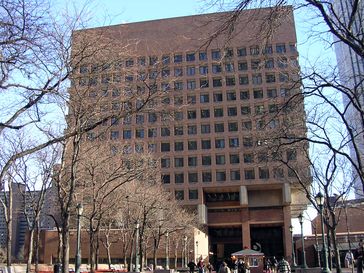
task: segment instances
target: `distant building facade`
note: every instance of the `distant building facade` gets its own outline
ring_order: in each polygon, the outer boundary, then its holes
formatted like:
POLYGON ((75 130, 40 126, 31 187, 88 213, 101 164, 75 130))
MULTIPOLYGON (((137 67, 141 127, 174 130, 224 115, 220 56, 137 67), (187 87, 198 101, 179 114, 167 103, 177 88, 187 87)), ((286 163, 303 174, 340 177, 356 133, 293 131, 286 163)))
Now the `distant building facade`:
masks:
MULTIPOLYGON (((340 80, 344 86, 350 88, 358 100, 359 107, 363 107, 364 101, 364 60, 356 53, 348 45, 341 41, 337 41, 335 36, 336 41, 335 46, 337 62, 340 78, 340 80)), ((360 114, 350 101, 347 95, 343 95, 344 106, 349 105, 346 115, 347 119, 354 130, 354 134, 357 134, 355 141, 361 157, 364 155, 363 120, 360 116, 360 114)), ((354 1, 346 0, 335 0, 333 2, 335 11, 337 15, 344 24, 348 27, 354 1)), ((364 5, 362 1, 358 1, 357 11, 354 16, 351 30, 358 39, 363 39, 364 13, 364 5)), ((363 190, 363 186, 357 174, 353 169, 353 178, 355 181, 354 189, 356 198, 364 198, 363 190)), ((350 145, 352 159, 356 160, 357 155, 354 149, 353 142, 350 145)))

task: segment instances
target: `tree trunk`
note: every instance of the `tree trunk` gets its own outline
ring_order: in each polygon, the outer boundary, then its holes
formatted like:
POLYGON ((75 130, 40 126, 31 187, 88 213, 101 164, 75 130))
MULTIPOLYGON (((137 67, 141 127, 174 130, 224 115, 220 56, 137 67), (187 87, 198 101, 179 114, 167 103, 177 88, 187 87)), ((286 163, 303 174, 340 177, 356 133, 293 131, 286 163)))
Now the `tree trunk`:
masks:
POLYGON ((90 227, 89 242, 90 240, 90 269, 91 273, 93 273, 95 270, 95 252, 94 239, 94 235, 92 229, 92 227, 90 227))
POLYGON ((29 242, 28 253, 27 262, 26 273, 29 273, 31 270, 32 259, 33 255, 34 241, 34 231, 32 228, 30 231, 29 238, 29 242))
POLYGON ((99 231, 97 231, 96 238, 96 244, 95 259, 96 270, 100 269, 99 268, 99 252, 100 248, 99 241, 99 231))
POLYGON ((39 250, 40 244, 39 246, 40 239, 40 235, 39 220, 37 223, 36 231, 35 229, 36 240, 35 257, 35 272, 38 272, 39 270, 39 250))
POLYGON ((341 265, 340 256, 339 252, 337 239, 336 236, 336 228, 335 228, 331 230, 331 234, 333 246, 335 255, 336 263, 336 271, 337 273, 341 273, 342 272, 341 265))
POLYGON ((62 230, 62 243, 63 241, 62 248, 62 272, 65 273, 69 273, 69 249, 70 237, 69 233, 68 218, 63 220, 68 222, 66 223, 68 224, 65 223, 62 230))

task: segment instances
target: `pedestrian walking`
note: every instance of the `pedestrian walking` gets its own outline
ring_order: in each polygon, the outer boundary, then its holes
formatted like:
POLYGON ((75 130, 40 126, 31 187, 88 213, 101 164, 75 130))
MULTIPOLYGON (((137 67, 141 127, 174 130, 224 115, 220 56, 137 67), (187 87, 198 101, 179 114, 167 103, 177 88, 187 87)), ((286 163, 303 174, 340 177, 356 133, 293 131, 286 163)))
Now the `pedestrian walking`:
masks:
POLYGON ((230 267, 228 267, 226 262, 223 262, 220 267, 218 271, 218 273, 231 273, 230 269, 228 268, 230 267))
POLYGON ((289 263, 283 258, 285 257, 281 257, 280 261, 278 262, 277 269, 277 273, 290 273, 291 271, 291 269, 289 263))
POLYGON ((187 265, 189 267, 189 271, 190 273, 194 273, 196 267, 196 263, 195 265, 194 261, 191 260, 187 265))

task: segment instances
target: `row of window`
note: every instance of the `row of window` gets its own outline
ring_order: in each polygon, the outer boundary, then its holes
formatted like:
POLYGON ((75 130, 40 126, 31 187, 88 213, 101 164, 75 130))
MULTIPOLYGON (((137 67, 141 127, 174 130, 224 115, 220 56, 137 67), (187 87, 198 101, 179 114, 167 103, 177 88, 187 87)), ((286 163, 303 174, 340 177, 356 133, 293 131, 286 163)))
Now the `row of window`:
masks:
MULTIPOLYGON (((241 175, 241 170, 230 169, 228 173, 226 170, 217 170, 214 172, 209 171, 195 172, 189 172, 185 174, 184 172, 171 174, 167 173, 162 174, 162 183, 167 184, 199 183, 201 182, 205 183, 220 182, 224 182, 228 181, 232 182, 244 180, 251 180, 260 179, 264 180, 272 178, 277 179, 281 179, 285 177, 284 169, 281 167, 275 167, 271 170, 266 167, 261 167, 257 168, 252 168, 244 169, 242 173, 243 177, 241 175)), ((288 171, 288 177, 295 177, 295 173, 292 171, 288 171)))
MULTIPOLYGON (((256 85, 263 84, 263 80, 264 78, 265 83, 288 82, 290 78, 288 72, 279 72, 278 75, 274 72, 267 72, 263 77, 261 73, 257 73, 250 75, 246 74, 242 75, 238 75, 237 79, 235 75, 231 75, 223 77, 213 77, 210 82, 210 78, 191 79, 186 80, 186 82, 177 80, 174 81, 172 87, 170 82, 161 83, 161 91, 167 91, 172 89, 177 90, 181 90, 185 89, 192 90, 200 88, 205 88, 212 87, 216 88, 220 87, 225 86, 229 87, 238 85, 246 85, 251 84, 256 85)), ((106 85, 112 83, 121 83, 122 80, 120 75, 106 75, 108 76, 101 75, 101 83, 106 85)), ((96 86, 99 82, 99 78, 96 76, 87 78, 85 77, 79 79, 79 86, 96 86)), ((130 83, 134 81, 134 76, 130 75, 125 76, 125 81, 130 83)), ((207 75, 207 65, 205 72, 199 74, 207 75)), ((169 70, 165 70, 169 72, 169 70)), ((163 77, 163 70, 162 75, 163 77)))
MULTIPOLYGON (((281 152, 272 153, 270 157, 266 151, 261 151, 256 154, 251 153, 243 153, 241 159, 241 155, 237 153, 229 154, 228 157, 224 154, 217 154, 213 156, 209 155, 196 156, 180 157, 174 157, 173 160, 175 168, 184 167, 187 162, 187 167, 208 166, 213 165, 213 158, 214 158, 214 165, 236 164, 240 164, 241 161, 247 164, 258 162, 256 163, 268 162, 269 158, 274 161, 282 160, 283 157, 281 152), (229 160, 229 163, 227 163, 227 157, 229 160)), ((297 158, 297 153, 295 149, 290 149, 286 151, 286 161, 295 161, 297 158)), ((169 168, 172 166, 171 159, 172 158, 166 157, 161 158, 161 168, 169 168)))
MULTIPOLYGON (((152 66, 159 64, 167 65, 171 63, 178 64, 184 62, 206 61, 210 58, 215 61, 219 61, 223 58, 227 59, 231 58, 235 55, 238 57, 244 57, 248 55, 257 56, 261 54, 266 55, 273 54, 274 51, 279 54, 283 54, 287 52, 287 45, 283 43, 279 43, 274 46, 270 45, 267 45, 263 47, 256 45, 249 47, 228 48, 224 50, 214 49, 210 51, 190 52, 184 54, 180 53, 176 53, 172 55, 167 54, 163 55, 160 59, 156 56, 149 56, 148 58, 143 56, 136 59, 132 58, 127 59, 124 61, 118 61, 113 64, 113 69, 119 69, 124 66, 127 68, 132 67, 136 65, 145 66, 148 64, 152 66)), ((101 65, 95 64, 90 65, 84 65, 80 66, 79 71, 81 74, 88 73, 96 73, 100 71, 107 71, 112 68, 111 64, 103 64, 101 65)), ((296 53, 296 48, 295 44, 289 44, 288 46, 290 53, 296 53)))

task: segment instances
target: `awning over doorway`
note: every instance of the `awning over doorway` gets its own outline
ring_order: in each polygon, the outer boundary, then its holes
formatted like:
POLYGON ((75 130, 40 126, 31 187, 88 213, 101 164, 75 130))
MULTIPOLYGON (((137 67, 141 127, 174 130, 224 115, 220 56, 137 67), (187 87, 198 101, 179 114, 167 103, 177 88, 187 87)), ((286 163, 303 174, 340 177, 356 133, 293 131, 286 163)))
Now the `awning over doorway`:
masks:
POLYGON ((233 256, 264 256, 264 253, 250 249, 243 249, 243 250, 230 254, 233 256))

